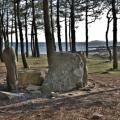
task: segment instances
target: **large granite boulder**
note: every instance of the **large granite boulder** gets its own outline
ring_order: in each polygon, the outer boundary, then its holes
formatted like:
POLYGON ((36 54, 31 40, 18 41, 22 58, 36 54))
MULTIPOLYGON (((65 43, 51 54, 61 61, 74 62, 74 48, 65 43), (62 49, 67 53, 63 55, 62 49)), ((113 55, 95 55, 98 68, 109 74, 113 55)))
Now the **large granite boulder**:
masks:
POLYGON ((51 91, 59 92, 63 92, 71 90, 76 88, 85 86, 85 85, 87 81, 87 75, 86 64, 83 58, 85 58, 82 56, 81 58, 81 54, 75 53, 56 53, 58 52, 54 53, 52 57, 53 61, 52 60, 53 64, 50 67, 48 71, 48 73, 45 78, 45 80, 42 86, 42 91, 45 92, 53 92, 51 91))

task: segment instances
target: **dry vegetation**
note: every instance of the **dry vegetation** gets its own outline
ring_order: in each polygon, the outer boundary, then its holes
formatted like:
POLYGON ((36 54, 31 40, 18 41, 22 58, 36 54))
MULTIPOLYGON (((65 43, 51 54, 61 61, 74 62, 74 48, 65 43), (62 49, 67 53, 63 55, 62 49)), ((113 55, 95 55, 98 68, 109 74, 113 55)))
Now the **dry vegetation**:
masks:
MULTIPOLYGON (((12 103, 9 105, 0 106, 0 120, 120 120, 120 70, 112 71, 111 67, 112 67, 111 63, 106 60, 107 59, 103 59, 96 57, 91 57, 88 59, 89 79, 89 84, 86 88, 82 89, 76 90, 66 93, 50 98, 39 98, 22 101, 18 103, 12 103)), ((41 70, 42 68, 46 69, 47 67, 46 57, 43 57, 39 59, 35 59, 31 58, 28 60, 31 69, 41 70)), ((4 81, 5 75, 5 71, 4 64, 0 64, 0 82, 3 83, 4 81)), ((22 69, 21 64, 20 62, 18 65, 19 70, 22 69)), ((2 101, 0 100, 0 102, 4 102, 2 101)))

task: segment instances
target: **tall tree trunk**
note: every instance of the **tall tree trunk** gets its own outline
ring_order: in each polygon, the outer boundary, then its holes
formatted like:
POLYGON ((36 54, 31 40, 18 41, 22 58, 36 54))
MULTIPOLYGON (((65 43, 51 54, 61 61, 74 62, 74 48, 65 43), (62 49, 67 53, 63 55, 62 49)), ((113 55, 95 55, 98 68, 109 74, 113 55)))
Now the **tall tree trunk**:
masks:
POLYGON ((28 66, 25 55, 24 50, 24 42, 22 30, 22 24, 20 20, 20 7, 19 9, 20 0, 17 0, 17 12, 18 22, 19 32, 20 38, 21 52, 22 60, 24 68, 28 68, 28 66))
MULTIPOLYGON (((3 33, 4 41, 5 43, 7 41, 6 34, 6 30, 4 24, 2 28, 3 29, 3 33)), ((3 23, 3 22, 2 21, 2 23, 3 23)))
POLYGON ((13 16, 12 14, 12 18, 11 31, 11 46, 13 46, 13 16))
POLYGON ((67 1, 65 4, 65 41, 66 47, 66 51, 68 51, 68 43, 67 30, 67 1))
POLYGON ((3 41, 0 35, 0 59, 2 63, 3 61, 2 57, 3 49, 3 41))
POLYGON ((3 51, 3 41, 2 36, 1 25, 0 26, 0 59, 2 63, 3 61, 2 55, 3 51))
POLYGON ((2 27, 2 15, 0 10, 0 59, 2 63, 3 61, 2 55, 3 51, 3 37, 1 36, 3 36, 2 32, 3 34, 2 27))
POLYGON ((48 0, 43 0, 43 4, 44 18, 45 34, 47 49, 47 54, 49 67, 52 63, 52 55, 54 51, 54 47, 53 42, 52 35, 50 27, 49 11, 48 2, 48 0))
POLYGON ((86 15, 85 18, 86 16, 85 21, 86 34, 86 57, 88 57, 88 0, 86 0, 86 15))
POLYGON ((34 40, 33 31, 33 23, 32 21, 31 30, 31 46, 32 56, 34 56, 33 47, 33 38, 34 40))
POLYGON ((8 32, 9 26, 9 19, 8 8, 7 9, 7 19, 6 32, 6 36, 7 40, 6 38, 7 42, 8 44, 9 42, 9 34, 8 36, 9 30, 8 32))
POLYGON ((14 14, 15 22, 14 20, 15 28, 15 34, 16 44, 15 49, 17 60, 18 62, 18 38, 17 25, 17 19, 16 6, 16 0, 14 0, 14 14))
POLYGON ((72 47, 71 34, 71 22, 69 17, 69 41, 70 51, 72 51, 72 47))
POLYGON ((72 0, 71 7, 71 31, 72 45, 72 52, 75 52, 76 51, 76 47, 75 34, 75 16, 74 12, 75 8, 74 0, 72 0))
POLYGON ((59 51, 62 51, 61 36, 61 32, 60 25, 60 21, 59 10, 60 6, 59 3, 60 5, 59 0, 57 0, 57 30, 58 42, 59 51))
POLYGON ((27 29, 28 31, 27 22, 27 11, 28 13, 27 9, 28 5, 27 0, 26 1, 26 7, 25 20, 25 33, 26 45, 26 57, 29 57, 29 48, 28 41, 28 37, 27 34, 28 36, 28 32, 27 29))
POLYGON ((35 36, 35 48, 36 56, 39 57, 40 55, 39 51, 39 47, 37 35, 37 28, 35 20, 36 21, 35 13, 34 0, 32 0, 32 5, 33 19, 33 25, 35 36))
POLYGON ((36 57, 36 55, 35 42, 34 31, 33 26, 33 22, 32 20, 31 31, 31 44, 32 56, 35 57, 36 57))
POLYGON ((36 55, 38 57, 40 57, 39 49, 39 45, 37 35, 37 28, 35 23, 34 27, 35 35, 35 43, 36 55))
POLYGON ((114 0, 112 0, 112 7, 113 21, 113 69, 118 69, 118 64, 117 51, 117 21, 116 12, 117 12, 115 4, 117 2, 114 0))
POLYGON ((108 38, 108 34, 110 25, 110 23, 112 20, 113 19, 108 16, 110 11, 111 11, 111 8, 108 12, 106 18, 107 16, 107 28, 105 38, 106 36, 106 46, 109 54, 109 58, 111 62, 112 60, 112 55, 111 50, 109 46, 108 38))
POLYGON ((50 0, 51 12, 50 16, 51 20, 51 29, 52 31, 50 32, 52 32, 53 44, 56 51, 55 37, 54 34, 54 26, 53 13, 53 0, 50 0))

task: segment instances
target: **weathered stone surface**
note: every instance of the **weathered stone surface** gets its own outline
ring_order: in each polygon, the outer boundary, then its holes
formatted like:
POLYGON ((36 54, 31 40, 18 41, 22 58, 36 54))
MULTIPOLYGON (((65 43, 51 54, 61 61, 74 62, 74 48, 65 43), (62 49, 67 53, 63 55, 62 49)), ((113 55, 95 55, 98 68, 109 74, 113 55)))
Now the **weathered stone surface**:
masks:
POLYGON ((25 94, 21 93, 14 93, 8 92, 0 91, 0 100, 9 100, 14 98, 23 96, 25 94))
POLYGON ((82 59, 82 60, 84 64, 84 66, 83 73, 84 71, 83 76, 83 86, 86 86, 87 85, 88 75, 88 70, 87 65, 86 56, 84 52, 78 52, 78 53, 82 59))
POLYGON ((119 110, 120 110, 120 104, 119 102, 116 108, 119 110))
MULTIPOLYGON (((44 82, 42 86, 42 88, 43 92, 47 92, 56 91, 60 92, 67 91, 71 90, 77 87, 83 87, 85 85, 84 82, 85 80, 85 83, 87 78, 88 77, 84 77, 85 72, 84 74, 85 65, 84 62, 82 58, 79 54, 75 53, 56 53, 58 52, 54 53, 52 57, 53 57, 53 63, 50 67, 48 71, 48 74, 47 74, 44 82)), ((87 72, 86 75, 87 76, 87 72)))
POLYGON ((17 89, 18 83, 18 77, 17 73, 16 60, 15 52, 14 52, 13 48, 9 47, 6 47, 3 52, 3 60, 6 66, 7 70, 7 78, 6 76, 7 83, 9 90, 14 91, 18 90, 17 89))
POLYGON ((31 91, 39 91, 40 90, 40 86, 34 85, 28 85, 26 89, 26 90, 31 91))
POLYGON ((9 97, 5 94, 1 92, 0 93, 0 100, 9 100, 9 97))
POLYGON ((38 85, 38 86, 42 85, 43 82, 45 77, 45 72, 43 71, 39 72, 41 71, 26 70, 28 71, 22 71, 18 73, 19 87, 21 88, 25 88, 29 86, 30 85, 38 85))

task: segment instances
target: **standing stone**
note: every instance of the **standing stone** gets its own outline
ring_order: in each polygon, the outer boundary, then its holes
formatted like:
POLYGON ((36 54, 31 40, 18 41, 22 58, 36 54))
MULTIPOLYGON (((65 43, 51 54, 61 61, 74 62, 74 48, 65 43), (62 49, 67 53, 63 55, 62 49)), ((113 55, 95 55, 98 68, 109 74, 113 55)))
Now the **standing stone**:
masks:
POLYGON ((85 85, 84 82, 87 77, 84 77, 84 63, 81 56, 77 53, 57 53, 57 52, 53 54, 52 59, 52 64, 49 69, 44 82, 42 86, 43 93, 44 92, 49 92, 53 91, 58 92, 63 92, 71 90, 79 87, 83 87, 85 85))
POLYGON ((16 60, 15 52, 14 52, 13 48, 9 47, 6 47, 3 52, 3 60, 6 66, 7 70, 7 77, 6 77, 8 88, 10 91, 16 91, 17 90, 18 82, 18 77, 17 73, 16 60))
POLYGON ((83 77, 83 86, 86 86, 87 85, 88 75, 88 70, 87 65, 86 56, 84 52, 78 52, 78 53, 80 56, 84 64, 84 68, 83 72, 84 70, 83 77))

